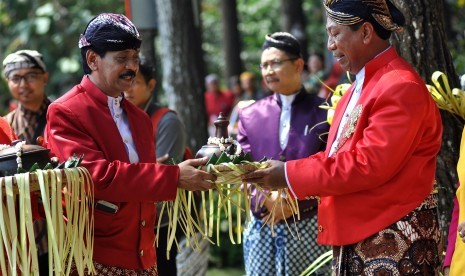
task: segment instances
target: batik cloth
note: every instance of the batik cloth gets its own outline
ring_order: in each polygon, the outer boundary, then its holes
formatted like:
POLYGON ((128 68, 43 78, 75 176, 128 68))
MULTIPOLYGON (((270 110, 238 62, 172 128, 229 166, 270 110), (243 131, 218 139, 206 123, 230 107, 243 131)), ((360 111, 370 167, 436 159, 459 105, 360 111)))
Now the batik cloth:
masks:
MULTIPOLYGON (((96 273, 92 275, 106 276, 123 276, 121 275, 128 276, 158 276, 157 264, 145 270, 135 269, 128 269, 108 266, 98 263, 94 261, 93 263, 95 268, 96 273)), ((76 269, 75 263, 73 262, 70 272, 70 276, 79 276, 78 272, 76 269)), ((86 273, 84 275, 91 275, 86 273)))
MULTIPOLYGON (((317 217, 315 216, 298 221, 295 223, 289 223, 290 231, 284 222, 274 225, 274 236, 272 236, 271 227, 267 225, 263 226, 264 223, 251 215, 251 220, 248 224, 244 232, 244 258, 246 274, 251 276, 264 275, 274 275, 279 276, 283 275, 290 276, 299 275, 308 267, 320 256, 331 249, 330 247, 318 245, 316 241, 317 233, 317 217), (295 227, 297 227, 300 239, 296 236, 295 227)), ((312 275, 330 275, 331 272, 330 263, 327 266, 319 269, 317 273, 312 275)))
POLYGON ((23 105, 19 104, 17 109, 7 114, 5 117, 13 129, 20 140, 26 141, 27 144, 36 144, 37 137, 43 135, 46 123, 46 115, 48 107, 51 103, 49 99, 45 98, 40 107, 38 111, 33 111, 26 109, 23 105))
POLYGON ((348 275, 439 275, 441 268, 442 236, 439 225, 436 195, 429 195, 422 204, 397 222, 375 234, 355 244, 333 247, 333 275, 339 276, 348 275))

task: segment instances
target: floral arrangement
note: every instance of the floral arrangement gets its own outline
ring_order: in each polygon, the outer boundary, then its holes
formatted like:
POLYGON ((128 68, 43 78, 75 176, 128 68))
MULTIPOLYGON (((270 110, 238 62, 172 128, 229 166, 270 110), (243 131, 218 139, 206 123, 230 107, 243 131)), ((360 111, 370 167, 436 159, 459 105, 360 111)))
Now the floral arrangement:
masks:
POLYGON ((207 143, 210 144, 214 144, 219 146, 220 151, 226 155, 226 156, 232 160, 235 158, 240 158, 242 153, 242 148, 240 144, 235 140, 231 137, 229 136, 228 138, 220 137, 222 138, 214 137, 209 137, 207 143), (225 144, 230 144, 230 145, 226 147, 225 144))

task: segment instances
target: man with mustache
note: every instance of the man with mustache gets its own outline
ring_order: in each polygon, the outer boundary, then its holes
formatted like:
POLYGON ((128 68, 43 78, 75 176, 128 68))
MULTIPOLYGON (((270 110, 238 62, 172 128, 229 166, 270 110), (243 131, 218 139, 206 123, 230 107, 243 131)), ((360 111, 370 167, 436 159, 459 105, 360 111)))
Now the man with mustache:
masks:
MULTIPOLYGON (((46 115, 50 102, 45 93, 45 87, 48 81, 49 75, 41 53, 34 50, 20 50, 8 55, 3 62, 4 74, 11 94, 18 103, 17 108, 10 112, 5 117, 20 140, 24 141, 28 144, 35 144, 38 137, 43 135, 46 123, 46 115)), ((37 220, 33 222, 38 251, 40 275, 48 275, 48 257, 47 232, 45 220, 37 220)))
MULTIPOLYGON (((195 168, 206 163, 206 159, 187 160, 176 166, 156 164, 153 133, 150 119, 144 112, 124 98, 123 92, 130 89, 139 66, 139 49, 141 41, 138 31, 130 20, 123 15, 104 13, 91 20, 79 40, 83 67, 85 75, 80 83, 49 106, 46 140, 48 146, 62 161, 75 154, 85 156, 82 165, 90 171, 94 185, 95 196, 94 225, 95 240, 93 256, 96 275, 157 275, 154 227, 156 218, 156 201, 175 200, 177 188, 192 190, 206 190, 213 187, 214 176, 195 168)), ((78 275, 74 269, 71 275, 78 275)))
MULTIPOLYGON (((278 32, 266 36, 262 49, 260 69, 268 88, 275 93, 239 110, 239 119, 237 140, 245 151, 250 153, 255 162, 265 157, 275 160, 286 161, 305 157, 323 150, 326 144, 325 140, 329 126, 326 122, 327 111, 318 107, 325 102, 315 94, 308 94, 303 86, 301 77, 304 63, 299 42, 294 36, 285 32, 278 32)), ((290 232, 286 223, 294 225, 291 208, 286 204, 276 206, 274 221, 271 220, 270 214, 279 196, 278 192, 273 191, 267 200, 261 195, 255 194, 251 200, 250 210, 253 215, 244 232, 244 253, 245 267, 247 275, 298 275, 322 254, 329 249, 316 244, 317 223, 316 218, 317 200, 299 200, 300 220, 294 222, 300 237, 294 236, 294 226, 290 232)), ((319 273, 324 274, 324 270, 320 269, 319 273)))
POLYGON ((271 160, 269 168, 251 173, 243 177, 246 181, 254 181, 265 187, 273 189, 288 187, 297 199, 319 197, 318 214, 318 243, 333 246, 334 275, 438 275, 440 270, 442 246, 437 206, 437 192, 434 188, 436 157, 441 145, 442 123, 438 109, 421 78, 409 64, 399 56, 389 41, 392 32, 401 31, 405 21, 401 12, 388 0, 325 0, 324 5, 327 17, 326 27, 328 38, 327 47, 345 70, 356 76, 356 80, 338 103, 329 133, 326 151, 298 160, 283 162, 271 160))

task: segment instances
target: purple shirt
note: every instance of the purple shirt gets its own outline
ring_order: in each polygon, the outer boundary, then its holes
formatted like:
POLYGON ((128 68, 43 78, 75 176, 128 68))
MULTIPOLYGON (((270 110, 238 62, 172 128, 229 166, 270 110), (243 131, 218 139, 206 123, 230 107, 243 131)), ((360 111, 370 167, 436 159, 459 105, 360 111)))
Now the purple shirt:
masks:
MULTIPOLYGON (((292 103, 289 136, 287 146, 282 150, 280 146, 279 135, 279 129, 281 109, 281 103, 278 93, 262 99, 247 107, 239 111, 239 126, 237 138, 242 147, 244 152, 250 152, 253 160, 257 161, 265 157, 270 159, 283 161, 299 159, 309 156, 325 149, 326 145, 327 132, 329 131, 329 126, 326 122, 327 118, 327 111, 318 107, 326 101, 313 94, 308 94, 303 87, 292 103)), ((301 219, 315 215, 317 203, 316 200, 301 200, 299 204, 301 219)), ((260 214, 266 211, 264 207, 261 209, 255 207, 261 205, 263 199, 260 195, 258 200, 254 194, 251 201, 251 210, 255 217, 261 218, 260 214)))

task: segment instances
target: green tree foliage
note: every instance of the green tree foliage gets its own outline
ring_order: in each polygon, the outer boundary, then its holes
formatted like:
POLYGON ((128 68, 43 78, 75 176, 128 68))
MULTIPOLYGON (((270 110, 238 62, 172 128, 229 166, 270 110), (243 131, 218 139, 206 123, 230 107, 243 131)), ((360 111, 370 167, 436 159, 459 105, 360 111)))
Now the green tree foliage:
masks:
MULTIPOLYGON (((50 74, 50 79, 46 89, 49 96, 53 98, 60 96, 79 81, 82 75, 78 45, 79 34, 83 32, 89 20, 99 13, 104 12, 124 12, 124 1, 102 0, 98 1, 70 0, 51 1, 39 0, 1 0, 0 5, 0 50, 0 59, 3 60, 6 55, 20 49, 36 49, 44 55, 44 59, 50 74)), ((5 81, 2 77, 0 89, 5 92, 1 94, 3 99, 10 97, 5 81)))
MULTIPOLYGON (((239 27, 242 43, 242 50, 241 57, 245 66, 245 70, 251 71, 259 75, 261 74, 258 68, 260 62, 261 48, 266 34, 275 32, 282 31, 280 23, 280 9, 279 2, 272 0, 237 0, 237 8, 239 23, 239 27)), ((219 0, 203 0, 202 11, 203 29, 203 47, 206 52, 206 60, 208 68, 208 72, 214 72, 220 75, 224 75, 224 57, 222 51, 222 32, 220 16, 219 0)), ((326 48, 326 34, 324 26, 325 20, 321 1, 305 0, 303 4, 304 13, 307 17, 307 21, 306 32, 308 37, 309 51, 315 51, 324 52, 326 48)))
POLYGON ((449 0, 446 6, 446 14, 445 18, 448 23, 448 38, 449 49, 453 58, 455 67, 459 74, 465 74, 465 0, 449 0))

